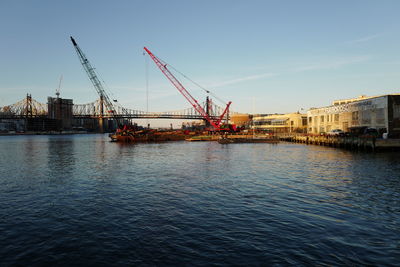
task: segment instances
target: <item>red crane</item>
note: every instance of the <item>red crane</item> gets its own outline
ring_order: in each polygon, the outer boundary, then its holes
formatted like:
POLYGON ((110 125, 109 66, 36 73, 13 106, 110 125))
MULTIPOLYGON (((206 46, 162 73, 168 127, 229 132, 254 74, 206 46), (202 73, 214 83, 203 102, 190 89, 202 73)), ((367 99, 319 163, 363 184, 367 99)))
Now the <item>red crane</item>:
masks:
POLYGON ((218 131, 220 130, 220 125, 223 118, 228 111, 231 101, 227 103, 225 110, 217 120, 213 120, 198 102, 185 88, 167 68, 167 64, 160 59, 155 56, 151 51, 144 47, 144 49, 149 55, 162 72, 178 90, 188 101, 192 105, 196 111, 200 113, 202 117, 206 120, 218 131))

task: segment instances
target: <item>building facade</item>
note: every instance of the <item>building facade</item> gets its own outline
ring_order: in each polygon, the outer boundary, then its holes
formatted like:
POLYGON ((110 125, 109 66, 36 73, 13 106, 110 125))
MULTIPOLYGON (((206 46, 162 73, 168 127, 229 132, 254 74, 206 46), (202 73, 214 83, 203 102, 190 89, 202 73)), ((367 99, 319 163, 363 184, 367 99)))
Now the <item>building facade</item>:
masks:
POLYGON ((67 99, 48 97, 48 118, 53 119, 59 120, 61 124, 61 129, 67 130, 72 129, 73 113, 73 100, 71 99, 67 99))
POLYGON ((400 95, 395 94, 393 95, 387 95, 372 97, 360 96, 362 97, 346 100, 342 100, 334 101, 332 106, 311 109, 307 111, 308 129, 308 133, 319 134, 329 132, 335 129, 340 129, 346 132, 350 132, 365 128, 374 128, 381 132, 386 132, 392 135, 400 135, 400 95))
POLYGON ((303 114, 296 112, 298 113, 279 114, 257 115, 253 115, 253 124, 252 128, 258 130, 262 130, 269 131, 275 133, 292 133, 290 132, 305 133, 307 130, 307 115, 303 114))
POLYGON ((250 125, 251 123, 251 116, 248 114, 241 114, 237 113, 239 114, 232 114, 230 117, 230 123, 231 123, 239 127, 245 126, 245 127, 250 125))

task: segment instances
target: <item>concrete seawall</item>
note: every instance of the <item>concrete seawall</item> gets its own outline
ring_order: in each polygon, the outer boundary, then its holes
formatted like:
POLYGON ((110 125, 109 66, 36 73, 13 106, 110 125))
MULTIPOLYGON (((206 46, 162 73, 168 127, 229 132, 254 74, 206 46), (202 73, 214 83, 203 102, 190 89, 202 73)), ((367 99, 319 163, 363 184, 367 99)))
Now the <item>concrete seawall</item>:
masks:
POLYGON ((369 136, 358 137, 352 136, 319 136, 297 135, 289 135, 287 136, 280 136, 279 139, 283 141, 293 142, 300 143, 316 145, 327 146, 342 148, 353 150, 373 151, 390 150, 400 150, 400 139, 380 139, 375 137, 369 136))

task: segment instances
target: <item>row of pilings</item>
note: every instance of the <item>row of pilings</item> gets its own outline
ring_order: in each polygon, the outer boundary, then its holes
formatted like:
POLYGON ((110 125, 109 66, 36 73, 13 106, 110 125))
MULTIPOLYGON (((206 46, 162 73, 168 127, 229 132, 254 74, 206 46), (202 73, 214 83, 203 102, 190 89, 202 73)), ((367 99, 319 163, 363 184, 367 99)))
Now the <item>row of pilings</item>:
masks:
POLYGON ((372 136, 339 136, 317 135, 283 135, 278 138, 282 141, 285 141, 299 143, 315 145, 334 147, 338 148, 342 148, 351 150, 370 151, 376 151, 377 148, 376 143, 376 137, 372 136))

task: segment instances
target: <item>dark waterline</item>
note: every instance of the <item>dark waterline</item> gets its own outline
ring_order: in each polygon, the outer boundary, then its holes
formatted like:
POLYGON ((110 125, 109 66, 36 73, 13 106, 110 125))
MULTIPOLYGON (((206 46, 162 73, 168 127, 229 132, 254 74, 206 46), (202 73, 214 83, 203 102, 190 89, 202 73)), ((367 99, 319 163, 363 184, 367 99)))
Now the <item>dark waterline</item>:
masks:
POLYGON ((222 145, 215 142, 176 142, 153 144, 123 145, 109 142, 106 135, 77 135, 73 136, 0 136, 0 266, 17 265, 201 265, 215 264, 220 265, 395 265, 400 262, 400 165, 399 153, 356 153, 332 148, 285 143, 275 144, 238 144, 222 145))

